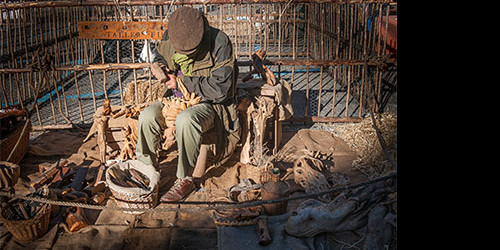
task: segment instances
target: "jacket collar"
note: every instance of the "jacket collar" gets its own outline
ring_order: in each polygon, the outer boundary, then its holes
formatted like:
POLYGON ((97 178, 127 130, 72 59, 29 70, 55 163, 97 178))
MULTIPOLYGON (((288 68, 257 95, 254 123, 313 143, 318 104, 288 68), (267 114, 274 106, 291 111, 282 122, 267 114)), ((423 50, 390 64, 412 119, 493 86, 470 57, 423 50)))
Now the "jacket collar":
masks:
POLYGON ((211 29, 210 27, 205 33, 203 40, 201 41, 201 45, 200 50, 196 55, 193 67, 193 72, 204 69, 213 67, 215 64, 211 49, 213 47, 211 43, 212 43, 213 39, 211 39, 212 34, 211 29))
POLYGON ((193 72, 204 69, 213 67, 214 65, 213 57, 211 52, 207 49, 205 49, 204 48, 203 53, 199 53, 196 57, 193 67, 193 72))

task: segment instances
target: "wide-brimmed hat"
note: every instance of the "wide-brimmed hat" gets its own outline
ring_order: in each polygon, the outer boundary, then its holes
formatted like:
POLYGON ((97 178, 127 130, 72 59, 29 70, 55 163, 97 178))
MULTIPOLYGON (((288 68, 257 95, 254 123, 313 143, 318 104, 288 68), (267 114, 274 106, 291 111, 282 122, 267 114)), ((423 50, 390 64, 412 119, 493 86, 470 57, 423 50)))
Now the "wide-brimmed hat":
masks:
POLYGON ((179 53, 188 55, 195 52, 203 37, 205 27, 203 14, 199 11, 190 7, 186 7, 184 6, 174 11, 169 19, 168 28, 168 34, 172 44, 175 50, 179 53))

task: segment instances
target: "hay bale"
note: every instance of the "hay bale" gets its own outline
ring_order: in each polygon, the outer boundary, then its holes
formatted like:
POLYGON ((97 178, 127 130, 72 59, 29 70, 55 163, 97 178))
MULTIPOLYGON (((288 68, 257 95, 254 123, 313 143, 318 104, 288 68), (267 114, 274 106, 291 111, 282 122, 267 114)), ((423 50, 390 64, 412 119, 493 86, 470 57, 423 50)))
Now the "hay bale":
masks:
MULTIPOLYGON (((372 121, 370 117, 366 117, 359 123, 336 124, 333 133, 344 140, 358 155, 357 159, 353 163, 352 167, 358 170, 371 179, 385 175, 394 171, 391 163, 387 160, 378 140, 376 132, 372 125, 372 121)), ((384 113, 375 115, 376 124, 379 129, 387 147, 389 155, 397 162, 397 116, 390 113, 384 113)))

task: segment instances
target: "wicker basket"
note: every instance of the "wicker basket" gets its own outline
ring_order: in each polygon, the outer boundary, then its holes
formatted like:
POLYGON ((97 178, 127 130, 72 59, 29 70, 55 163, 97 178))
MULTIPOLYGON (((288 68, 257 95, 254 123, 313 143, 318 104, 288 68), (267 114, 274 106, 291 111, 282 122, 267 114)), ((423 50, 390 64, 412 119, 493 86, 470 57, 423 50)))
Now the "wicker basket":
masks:
POLYGON ((37 239, 44 235, 47 232, 50 220, 51 209, 51 205, 47 204, 43 204, 42 207, 36 216, 30 219, 26 220, 9 220, 5 218, 4 219, 3 210, 0 214, 0 218, 3 222, 8 231, 14 236, 16 240, 22 243, 28 243, 37 239))
POLYGON ((0 161, 6 161, 9 155, 18 141, 19 137, 21 137, 21 139, 18 146, 15 150, 9 162, 16 163, 16 164, 20 162, 24 156, 28 149, 29 143, 29 136, 31 129, 31 123, 29 119, 25 120, 19 122, 14 130, 4 139, 0 141, 0 161), (27 122, 27 126, 23 133, 23 127, 27 122))
POLYGON ((7 167, 1 168, 0 169, 0 189, 5 189, 13 187, 17 182, 20 175, 20 169, 19 165, 9 162, 4 161, 0 161, 0 165, 3 165, 7 167))
MULTIPOLYGON (((117 163, 109 167, 106 172, 106 182, 118 207, 140 209, 148 209, 156 206, 158 199, 158 188, 159 174, 153 166, 143 164, 142 162, 135 160, 129 160, 129 161, 117 163), (127 163, 129 167, 141 172, 149 178, 150 180, 149 186, 151 191, 147 191, 141 188, 127 187, 123 187, 115 184, 110 178, 109 169, 116 168, 124 169, 127 168, 127 163)), ((139 214, 144 213, 139 211, 124 211, 125 213, 134 214, 139 214)))

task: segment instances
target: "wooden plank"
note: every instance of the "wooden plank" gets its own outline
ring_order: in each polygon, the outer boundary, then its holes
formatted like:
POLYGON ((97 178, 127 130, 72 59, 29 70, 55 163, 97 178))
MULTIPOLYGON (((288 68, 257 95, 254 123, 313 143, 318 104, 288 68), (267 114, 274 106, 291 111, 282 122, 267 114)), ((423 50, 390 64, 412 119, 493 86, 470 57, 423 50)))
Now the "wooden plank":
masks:
POLYGON ((167 22, 157 22, 153 21, 145 22, 123 21, 80 21, 78 24, 79 37, 89 39, 115 39, 138 40, 148 39, 161 40, 164 32, 167 28, 167 22))

